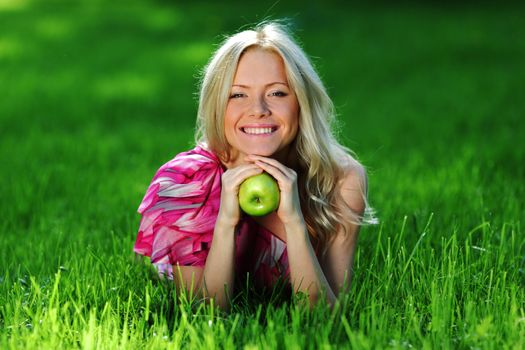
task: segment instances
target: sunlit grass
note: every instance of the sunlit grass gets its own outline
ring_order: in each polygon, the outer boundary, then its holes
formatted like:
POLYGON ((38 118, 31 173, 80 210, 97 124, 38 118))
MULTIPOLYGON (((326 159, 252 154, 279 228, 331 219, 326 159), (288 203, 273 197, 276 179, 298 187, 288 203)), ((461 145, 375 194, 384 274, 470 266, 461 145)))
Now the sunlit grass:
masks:
POLYGON ((171 284, 157 279, 151 269, 131 253, 140 217, 136 210, 157 167, 191 146, 196 106, 197 77, 221 35, 267 15, 264 5, 245 5, 241 19, 238 5, 197 4, 181 5, 135 1, 131 5, 94 2, 0 2, 0 213, 0 348, 149 348, 311 348, 516 348, 525 348, 525 237, 523 227, 525 180, 525 126, 521 93, 525 76, 525 46, 515 38, 525 36, 518 5, 466 7, 370 8, 347 5, 341 8, 311 4, 277 4, 270 14, 291 16, 304 45, 314 59, 336 103, 341 121, 340 138, 361 157, 369 172, 371 202, 379 214, 380 224, 362 228, 356 257, 353 286, 333 311, 320 304, 312 311, 274 291, 259 291, 249 286, 236 298, 230 315, 185 294, 177 294, 171 284))
POLYGON ((8 11, 21 10, 28 6, 28 4, 31 2, 27 0, 0 0, 0 11, 8 11))

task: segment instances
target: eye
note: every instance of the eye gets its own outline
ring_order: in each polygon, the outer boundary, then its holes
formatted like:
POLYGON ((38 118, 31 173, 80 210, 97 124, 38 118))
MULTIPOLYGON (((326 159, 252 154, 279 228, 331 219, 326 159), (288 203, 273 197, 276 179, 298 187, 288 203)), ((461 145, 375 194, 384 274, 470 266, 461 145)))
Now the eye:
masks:
POLYGON ((242 93, 233 93, 230 95, 230 99, 233 99, 242 97, 246 96, 242 93))
POLYGON ((273 91, 275 92, 271 92, 270 95, 273 96, 283 97, 289 95, 285 92, 281 91, 273 91))

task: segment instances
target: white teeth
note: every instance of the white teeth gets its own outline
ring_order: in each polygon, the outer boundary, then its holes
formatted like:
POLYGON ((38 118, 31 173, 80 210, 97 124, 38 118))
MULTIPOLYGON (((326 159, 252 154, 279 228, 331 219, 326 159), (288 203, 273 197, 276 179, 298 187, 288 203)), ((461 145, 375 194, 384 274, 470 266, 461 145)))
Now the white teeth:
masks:
POLYGON ((243 128, 244 132, 248 134, 268 134, 272 133, 272 128, 243 128))

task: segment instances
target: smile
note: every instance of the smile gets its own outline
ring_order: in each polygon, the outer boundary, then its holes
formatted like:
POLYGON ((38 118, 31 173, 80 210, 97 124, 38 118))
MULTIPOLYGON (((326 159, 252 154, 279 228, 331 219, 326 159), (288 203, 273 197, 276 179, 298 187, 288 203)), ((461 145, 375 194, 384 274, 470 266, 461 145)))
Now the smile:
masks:
POLYGON ((277 130, 277 127, 244 127, 240 129, 243 132, 250 135, 264 135, 271 134, 277 130))

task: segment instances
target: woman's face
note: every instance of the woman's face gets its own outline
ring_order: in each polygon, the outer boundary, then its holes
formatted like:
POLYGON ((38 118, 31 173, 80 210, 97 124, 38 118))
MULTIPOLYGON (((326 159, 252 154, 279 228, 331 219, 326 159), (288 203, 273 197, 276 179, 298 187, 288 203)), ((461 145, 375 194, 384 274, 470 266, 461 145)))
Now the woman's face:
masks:
POLYGON ((288 147, 298 134, 299 104, 294 92, 289 86, 282 58, 274 52, 257 48, 253 48, 245 52, 240 58, 234 78, 225 114, 225 136, 231 148, 230 154, 232 163, 241 164, 245 155, 253 154, 270 157, 283 161, 287 155, 288 147))

